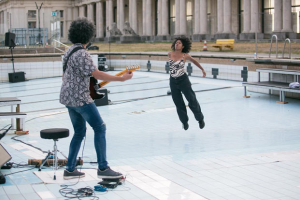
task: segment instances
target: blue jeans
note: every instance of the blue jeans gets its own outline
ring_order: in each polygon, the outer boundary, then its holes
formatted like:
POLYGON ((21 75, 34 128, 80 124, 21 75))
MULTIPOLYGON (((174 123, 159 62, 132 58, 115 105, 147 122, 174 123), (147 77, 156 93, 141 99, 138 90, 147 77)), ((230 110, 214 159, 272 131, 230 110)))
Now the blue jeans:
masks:
POLYGON ((86 135, 86 123, 87 121, 94 131, 94 143, 96 151, 97 156, 97 160, 99 169, 103 169, 107 167, 106 154, 106 126, 101 117, 94 103, 86 104, 79 107, 74 107, 66 106, 68 109, 70 118, 72 122, 74 130, 74 134, 70 144, 69 151, 67 166, 67 170, 71 172, 74 171, 76 164, 76 160, 82 141, 86 135))

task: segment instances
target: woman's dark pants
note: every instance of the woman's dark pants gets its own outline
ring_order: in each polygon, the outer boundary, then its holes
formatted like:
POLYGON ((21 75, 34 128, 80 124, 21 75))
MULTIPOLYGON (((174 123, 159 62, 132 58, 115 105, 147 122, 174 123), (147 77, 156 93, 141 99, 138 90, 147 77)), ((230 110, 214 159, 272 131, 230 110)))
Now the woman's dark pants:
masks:
POLYGON ((181 122, 184 124, 188 122, 188 117, 185 103, 183 99, 182 94, 183 93, 188 102, 189 107, 193 113, 197 121, 202 121, 204 118, 203 114, 202 114, 200 106, 196 98, 195 92, 192 90, 191 83, 186 73, 183 75, 177 78, 170 77, 170 86, 171 90, 172 98, 176 106, 178 115, 181 122))

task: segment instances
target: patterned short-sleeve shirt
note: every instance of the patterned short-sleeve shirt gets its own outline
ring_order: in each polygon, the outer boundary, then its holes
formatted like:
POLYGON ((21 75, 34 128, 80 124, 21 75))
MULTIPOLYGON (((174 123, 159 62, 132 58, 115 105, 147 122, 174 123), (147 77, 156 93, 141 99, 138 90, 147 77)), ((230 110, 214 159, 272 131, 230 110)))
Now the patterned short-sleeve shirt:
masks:
MULTIPOLYGON (((92 103, 95 101, 91 98, 89 89, 90 79, 91 73, 97 69, 97 68, 94 64, 90 55, 85 49, 81 49, 73 53, 69 59, 67 64, 67 68, 64 74, 60 94, 60 103, 67 106, 76 107, 82 106, 86 103, 87 104, 92 103)), ((70 47, 64 55, 63 64, 66 62, 66 58, 69 54, 75 47, 82 46, 82 44, 75 44, 70 47)))

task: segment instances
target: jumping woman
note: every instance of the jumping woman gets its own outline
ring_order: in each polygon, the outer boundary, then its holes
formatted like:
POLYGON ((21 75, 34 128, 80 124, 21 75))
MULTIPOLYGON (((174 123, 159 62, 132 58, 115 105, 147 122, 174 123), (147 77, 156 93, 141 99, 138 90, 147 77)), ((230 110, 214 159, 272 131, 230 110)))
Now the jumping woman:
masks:
POLYGON ((168 53, 170 68, 170 86, 171 90, 172 98, 175 104, 179 118, 183 125, 184 130, 187 130, 189 128, 188 121, 189 119, 187 113, 186 106, 183 99, 182 94, 183 93, 188 102, 188 105, 195 117, 199 124, 200 129, 203 129, 205 125, 204 116, 201 111, 200 105, 197 100, 195 93, 191 87, 191 83, 185 71, 185 64, 186 60, 189 60, 202 70, 203 77, 206 77, 206 73, 202 66, 193 58, 188 54, 191 48, 191 41, 186 37, 182 36, 174 39, 171 47, 173 51, 168 53))

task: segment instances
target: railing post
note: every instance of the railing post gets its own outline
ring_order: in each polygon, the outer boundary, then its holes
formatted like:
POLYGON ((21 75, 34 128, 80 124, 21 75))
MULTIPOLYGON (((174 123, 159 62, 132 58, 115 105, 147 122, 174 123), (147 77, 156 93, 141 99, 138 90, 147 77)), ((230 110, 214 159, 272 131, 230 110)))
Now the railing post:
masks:
POLYGON ((192 70, 193 72, 192 68, 191 63, 188 63, 187 69, 188 75, 189 76, 191 76, 192 70))
POLYGON ((247 82, 248 74, 248 72, 247 67, 243 67, 243 70, 241 70, 241 78, 243 78, 243 82, 247 82))
POLYGON ((148 73, 151 69, 151 64, 149 60, 148 61, 147 65, 148 73))
POLYGON ((166 73, 169 73, 169 62, 166 62, 165 69, 166 73))

